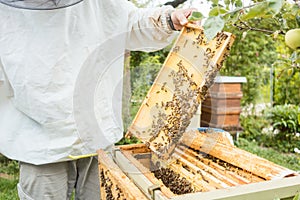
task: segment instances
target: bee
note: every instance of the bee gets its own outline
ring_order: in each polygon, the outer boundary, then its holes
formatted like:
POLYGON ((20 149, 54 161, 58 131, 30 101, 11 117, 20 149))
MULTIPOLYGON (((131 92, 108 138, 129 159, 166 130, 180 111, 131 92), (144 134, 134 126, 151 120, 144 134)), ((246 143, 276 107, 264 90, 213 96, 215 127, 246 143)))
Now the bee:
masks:
POLYGON ((183 47, 185 48, 187 44, 188 40, 185 40, 183 47))

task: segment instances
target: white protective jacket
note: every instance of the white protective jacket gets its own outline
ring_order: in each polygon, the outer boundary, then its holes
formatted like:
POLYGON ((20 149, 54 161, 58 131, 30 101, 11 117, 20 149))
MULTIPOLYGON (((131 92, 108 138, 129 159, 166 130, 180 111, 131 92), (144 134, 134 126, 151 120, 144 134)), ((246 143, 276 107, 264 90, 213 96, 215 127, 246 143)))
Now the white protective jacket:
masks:
POLYGON ((164 47, 171 42, 173 34, 166 25, 165 18, 166 13, 172 7, 165 7, 153 9, 139 9, 126 0, 85 0, 79 4, 63 9, 43 11, 22 10, 0 4, 0 58, 3 72, 6 81, 4 85, 0 83, 0 152, 10 158, 34 164, 41 164, 66 161, 69 155, 79 155, 93 153, 98 149, 104 149, 121 139, 123 133, 121 117, 122 82, 124 54, 125 49, 150 51, 157 50, 164 47))

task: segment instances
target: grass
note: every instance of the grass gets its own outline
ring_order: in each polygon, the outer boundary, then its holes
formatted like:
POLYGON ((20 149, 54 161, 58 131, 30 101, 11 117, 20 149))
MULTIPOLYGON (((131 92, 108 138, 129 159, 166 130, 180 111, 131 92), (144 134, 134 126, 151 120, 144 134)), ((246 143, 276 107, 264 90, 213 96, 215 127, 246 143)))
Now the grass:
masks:
POLYGON ((18 198, 17 187, 18 179, 14 179, 12 180, 8 179, 0 178, 0 200, 16 200, 20 198, 18 198))
POLYGON ((7 158, 0 154, 0 200, 15 200, 19 199, 18 196, 17 190, 18 176, 19 167, 18 162, 7 159, 7 158))

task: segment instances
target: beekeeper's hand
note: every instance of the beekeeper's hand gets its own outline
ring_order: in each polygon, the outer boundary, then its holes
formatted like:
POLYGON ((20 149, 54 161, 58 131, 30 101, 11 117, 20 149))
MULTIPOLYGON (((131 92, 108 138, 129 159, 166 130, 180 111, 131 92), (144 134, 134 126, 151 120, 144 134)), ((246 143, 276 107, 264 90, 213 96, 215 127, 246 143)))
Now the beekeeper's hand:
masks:
POLYGON ((187 24, 188 22, 188 18, 192 13, 193 11, 197 11, 197 9, 193 8, 189 8, 187 9, 181 9, 175 10, 175 11, 171 13, 171 18, 174 25, 174 28, 177 30, 181 30, 183 26, 187 24))

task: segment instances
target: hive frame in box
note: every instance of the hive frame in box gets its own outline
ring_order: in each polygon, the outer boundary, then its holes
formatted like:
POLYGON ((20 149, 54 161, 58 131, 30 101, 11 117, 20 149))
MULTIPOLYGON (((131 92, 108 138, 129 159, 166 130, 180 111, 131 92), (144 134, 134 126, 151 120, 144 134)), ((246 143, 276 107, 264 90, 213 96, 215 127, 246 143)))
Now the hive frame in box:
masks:
POLYGON ((159 181, 155 182, 151 176, 150 172, 147 172, 141 164, 133 160, 132 154, 127 152, 135 152, 134 147, 140 148, 140 145, 127 145, 125 146, 117 147, 114 151, 114 159, 117 164, 120 168, 135 184, 149 199, 162 200, 196 200, 203 199, 208 200, 212 199, 217 200, 253 200, 251 199, 260 200, 273 200, 277 198, 288 198, 292 197, 297 194, 300 190, 300 176, 296 176, 283 178, 277 178, 272 180, 268 180, 263 182, 253 183, 231 187, 205 192, 199 192, 181 195, 176 195, 168 194, 169 191, 163 186, 159 188, 153 186, 159 185, 159 181), (155 190, 151 191, 151 188, 155 188, 155 190))
POLYGON ((113 161, 109 155, 107 154, 102 150, 98 150, 99 171, 100 187, 101 199, 105 199, 109 200, 110 199, 112 200, 117 198, 129 200, 146 200, 147 198, 134 184, 120 169, 113 161))

